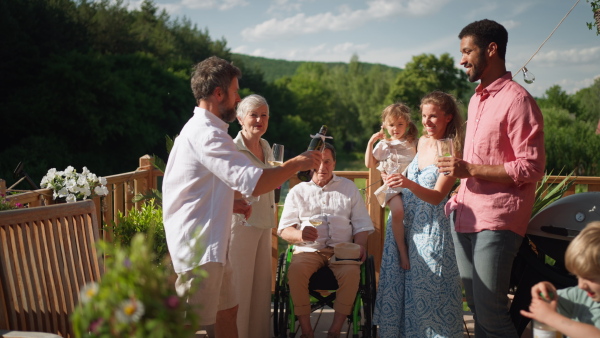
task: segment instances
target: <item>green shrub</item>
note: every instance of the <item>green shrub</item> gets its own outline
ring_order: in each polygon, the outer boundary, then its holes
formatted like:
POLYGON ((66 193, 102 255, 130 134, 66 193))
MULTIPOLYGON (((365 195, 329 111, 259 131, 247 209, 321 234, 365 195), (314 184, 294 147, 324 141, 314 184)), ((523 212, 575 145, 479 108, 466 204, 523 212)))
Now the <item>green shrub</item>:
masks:
POLYGON ((156 256, 155 262, 160 263, 168 252, 164 228, 162 208, 155 204, 155 199, 151 199, 144 202, 139 210, 133 208, 125 215, 120 211, 118 215, 118 224, 113 223, 112 227, 114 238, 114 242, 125 246, 129 246, 134 236, 139 233, 145 234, 147 239, 151 239, 153 244, 152 249, 156 256))

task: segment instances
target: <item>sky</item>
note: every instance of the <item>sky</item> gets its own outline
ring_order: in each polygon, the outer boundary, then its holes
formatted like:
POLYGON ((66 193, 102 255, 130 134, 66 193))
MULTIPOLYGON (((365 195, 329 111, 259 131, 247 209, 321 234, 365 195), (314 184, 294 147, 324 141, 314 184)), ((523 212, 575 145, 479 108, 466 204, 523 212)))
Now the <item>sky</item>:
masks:
MULTIPOLYGON (((432 54, 438 57, 447 52, 454 58, 457 67, 461 69, 458 34, 464 26, 474 21, 487 18, 503 24, 509 33, 506 61, 507 69, 515 74, 525 65, 537 80, 532 84, 525 84, 522 72, 513 77, 534 96, 542 97, 547 89, 556 84, 569 94, 591 85, 600 75, 600 37, 585 24, 594 20, 590 5, 584 0, 517 0, 352 0, 348 1, 334 0, 154 0, 156 5, 170 14, 171 19, 187 17, 200 29, 206 29, 213 40, 225 39, 231 52, 276 59, 299 61, 348 62, 355 53, 361 62, 376 63, 402 68, 417 54, 432 54), (549 36, 573 6, 575 7, 551 36, 549 36), (537 50, 548 37, 547 41, 535 55, 537 50)), ((130 6, 139 8, 139 0, 131 0, 130 6)))

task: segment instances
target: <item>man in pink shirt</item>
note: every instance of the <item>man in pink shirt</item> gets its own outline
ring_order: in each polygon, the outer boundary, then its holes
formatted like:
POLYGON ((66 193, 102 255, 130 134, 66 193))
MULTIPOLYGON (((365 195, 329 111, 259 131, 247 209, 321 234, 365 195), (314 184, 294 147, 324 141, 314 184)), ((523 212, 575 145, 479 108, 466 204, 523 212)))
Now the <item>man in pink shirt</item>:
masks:
POLYGON ((474 313, 475 337, 517 337, 517 333, 509 314, 507 295, 512 264, 527 228, 535 198, 536 182, 544 175, 545 157, 542 114, 533 97, 521 86, 512 80, 511 73, 506 71, 505 58, 508 34, 505 28, 496 22, 487 19, 468 24, 459 34, 460 41, 461 61, 471 82, 481 81, 469 103, 467 128, 463 159, 454 158, 440 161, 440 172, 461 179, 460 189, 447 203, 446 212, 455 223, 454 240, 457 260, 469 307, 474 313))

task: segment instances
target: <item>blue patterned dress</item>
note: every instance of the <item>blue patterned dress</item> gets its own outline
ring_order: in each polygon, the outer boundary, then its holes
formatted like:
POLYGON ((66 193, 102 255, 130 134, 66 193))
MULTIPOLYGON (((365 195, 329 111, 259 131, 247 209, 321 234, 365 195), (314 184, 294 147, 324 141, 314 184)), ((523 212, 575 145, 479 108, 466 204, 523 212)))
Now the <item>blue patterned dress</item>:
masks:
MULTIPOLYGON (((462 298, 459 275, 449 221, 444 212, 445 199, 438 205, 432 205, 419 199, 409 189, 403 189, 402 197, 405 211, 404 226, 411 269, 405 270, 400 267, 398 249, 393 234, 390 220, 388 220, 374 317, 374 323, 379 325, 380 338, 404 337, 463 337, 462 322, 462 298)), ((433 189, 438 177, 438 169, 434 164, 418 170, 418 153, 409 166, 407 178, 429 189, 433 189)))

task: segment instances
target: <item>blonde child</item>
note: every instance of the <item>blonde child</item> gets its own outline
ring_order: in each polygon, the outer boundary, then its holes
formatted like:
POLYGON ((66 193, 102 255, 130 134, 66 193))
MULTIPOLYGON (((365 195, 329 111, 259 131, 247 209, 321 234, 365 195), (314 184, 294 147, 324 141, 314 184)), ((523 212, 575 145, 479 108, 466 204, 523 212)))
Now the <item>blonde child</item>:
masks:
MULTIPOLYGON (((415 124, 410 120, 410 109, 405 105, 400 103, 396 103, 389 106, 384 109, 381 116, 382 122, 381 130, 373 135, 369 140, 365 154, 365 163, 366 167, 371 168, 375 167, 382 172, 384 178, 390 161, 394 161, 400 164, 397 172, 402 172, 410 164, 416 153, 416 144, 418 131, 415 124), (385 136, 384 127, 390 136, 389 140, 385 136), (374 148, 374 143, 380 141, 374 148)), ((404 214, 403 202, 399 193, 387 192, 388 188, 385 184, 375 193, 382 207, 389 206, 392 217, 392 227, 395 239, 399 250, 401 267, 406 270, 410 268, 410 263, 408 257, 408 252, 404 236, 404 228, 403 224, 404 214)))
POLYGON ((587 338, 600 337, 600 222, 596 221, 589 224, 583 230, 569 245, 565 254, 565 265, 568 271, 577 276, 579 286, 557 290, 550 282, 540 282, 532 287, 532 301, 528 311, 521 310, 522 315, 551 326, 568 337, 574 338, 583 337, 587 338))

